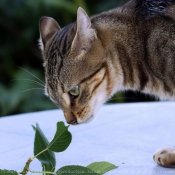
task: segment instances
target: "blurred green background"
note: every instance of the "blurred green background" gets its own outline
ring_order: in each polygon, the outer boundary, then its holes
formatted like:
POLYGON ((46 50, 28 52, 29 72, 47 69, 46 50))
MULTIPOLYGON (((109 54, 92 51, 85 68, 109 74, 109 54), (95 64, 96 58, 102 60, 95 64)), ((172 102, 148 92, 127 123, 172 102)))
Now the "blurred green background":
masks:
MULTIPOLYGON (((57 108, 48 98, 44 96, 44 89, 38 82, 44 81, 44 71, 42 65, 41 53, 38 47, 38 40, 39 36, 38 23, 41 16, 50 16, 56 19, 62 27, 76 20, 76 11, 78 6, 83 7, 89 15, 96 14, 123 4, 128 0, 0 0, 0 40, 1 44, 0 51, 0 116, 10 115, 20 113, 51 109, 57 108)), ((134 94, 129 91, 126 95, 120 93, 116 95, 109 101, 110 103, 134 101, 145 101, 142 94, 134 94)))

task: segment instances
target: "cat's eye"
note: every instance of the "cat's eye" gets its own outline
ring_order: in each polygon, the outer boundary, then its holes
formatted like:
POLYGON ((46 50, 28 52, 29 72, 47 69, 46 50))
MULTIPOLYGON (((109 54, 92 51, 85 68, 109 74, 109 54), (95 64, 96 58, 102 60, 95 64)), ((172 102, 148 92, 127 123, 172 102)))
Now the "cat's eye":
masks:
POLYGON ((70 95, 74 96, 72 97, 77 97, 79 94, 79 86, 78 85, 76 86, 69 91, 70 95))

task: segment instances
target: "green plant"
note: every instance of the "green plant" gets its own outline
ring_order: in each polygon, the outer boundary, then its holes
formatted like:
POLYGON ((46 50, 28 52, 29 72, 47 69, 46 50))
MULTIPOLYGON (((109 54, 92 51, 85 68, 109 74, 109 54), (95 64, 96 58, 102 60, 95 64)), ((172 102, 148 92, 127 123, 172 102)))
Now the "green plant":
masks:
POLYGON ((72 138, 72 136, 68 129, 69 126, 65 126, 63 122, 58 122, 57 125, 57 129, 55 134, 51 142, 49 142, 40 128, 38 124, 32 128, 35 130, 34 149, 34 156, 30 157, 26 163, 22 171, 21 172, 17 172, 13 170, 0 170, 0 175, 15 175, 20 174, 25 175, 29 172, 34 173, 40 173, 46 175, 54 175, 52 174, 61 175, 91 175, 102 175, 109 171, 114 169, 118 167, 110 163, 106 162, 95 162, 91 164, 86 167, 77 165, 71 165, 62 167, 56 171, 55 172, 56 161, 55 156, 55 152, 60 152, 65 151, 71 142, 72 138), (30 170, 29 165, 30 167, 30 163, 36 158, 41 162, 42 168, 42 172, 38 172, 30 170))

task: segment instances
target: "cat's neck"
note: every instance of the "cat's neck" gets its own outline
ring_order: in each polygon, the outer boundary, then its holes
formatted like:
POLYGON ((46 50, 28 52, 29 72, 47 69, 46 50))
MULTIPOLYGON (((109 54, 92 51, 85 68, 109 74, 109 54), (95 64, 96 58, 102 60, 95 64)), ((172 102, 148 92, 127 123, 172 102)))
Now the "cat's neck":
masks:
POLYGON ((151 69, 150 68, 145 60, 147 49, 145 46, 146 42, 148 36, 143 27, 142 21, 134 21, 134 18, 129 13, 125 14, 124 10, 118 9, 106 12, 92 18, 92 23, 97 31, 99 39, 101 40, 104 45, 107 54, 106 55, 107 64, 108 68, 109 79, 114 80, 114 81, 109 82, 109 86, 110 92, 107 94, 113 95, 117 91, 128 90, 141 91, 145 93, 151 94, 156 96, 163 100, 170 99, 174 99, 175 95, 170 92, 165 92, 167 91, 165 82, 155 76, 157 70, 151 69))

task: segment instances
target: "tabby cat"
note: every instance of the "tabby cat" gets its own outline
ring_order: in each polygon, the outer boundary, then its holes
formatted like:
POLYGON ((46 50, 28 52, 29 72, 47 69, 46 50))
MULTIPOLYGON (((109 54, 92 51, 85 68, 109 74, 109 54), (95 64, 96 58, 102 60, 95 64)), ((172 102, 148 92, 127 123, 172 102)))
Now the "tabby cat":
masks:
MULTIPOLYGON (((76 22, 61 28, 53 18, 47 17, 41 17, 40 24, 41 47, 43 55, 45 72, 45 94, 56 104, 63 110, 66 119, 69 124, 80 124, 91 120, 101 105, 117 91, 127 90, 142 91, 140 92, 151 94, 163 100, 175 100, 175 78, 174 74, 175 70, 175 0, 131 0, 123 6, 94 16, 90 18, 80 6, 77 11, 77 18, 76 22)), ((172 149, 166 149, 154 154, 154 160, 162 166, 171 167, 175 166, 175 151, 172 149)))

